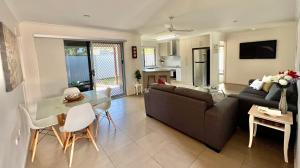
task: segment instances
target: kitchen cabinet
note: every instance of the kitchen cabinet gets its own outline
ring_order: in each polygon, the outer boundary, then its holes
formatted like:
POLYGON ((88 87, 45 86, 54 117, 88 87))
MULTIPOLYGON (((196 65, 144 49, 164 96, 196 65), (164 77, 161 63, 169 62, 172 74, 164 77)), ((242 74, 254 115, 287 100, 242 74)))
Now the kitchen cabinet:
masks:
POLYGON ((176 81, 182 81, 181 76, 181 68, 176 68, 176 81))
POLYGON ((179 48, 180 48, 179 44, 179 40, 171 40, 171 41, 160 43, 159 44, 159 56, 179 56, 179 48))
POLYGON ((169 56, 170 54, 170 48, 169 50, 170 46, 170 43, 168 42, 162 42, 164 43, 159 43, 159 56, 169 56))

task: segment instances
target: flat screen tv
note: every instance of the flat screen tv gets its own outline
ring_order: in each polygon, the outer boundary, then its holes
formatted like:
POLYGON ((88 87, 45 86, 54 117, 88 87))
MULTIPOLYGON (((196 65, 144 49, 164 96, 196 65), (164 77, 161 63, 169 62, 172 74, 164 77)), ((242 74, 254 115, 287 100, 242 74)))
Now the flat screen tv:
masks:
POLYGON ((252 42, 240 43, 240 59, 275 59, 276 57, 276 48, 277 40, 269 40, 267 41, 262 41, 252 42))

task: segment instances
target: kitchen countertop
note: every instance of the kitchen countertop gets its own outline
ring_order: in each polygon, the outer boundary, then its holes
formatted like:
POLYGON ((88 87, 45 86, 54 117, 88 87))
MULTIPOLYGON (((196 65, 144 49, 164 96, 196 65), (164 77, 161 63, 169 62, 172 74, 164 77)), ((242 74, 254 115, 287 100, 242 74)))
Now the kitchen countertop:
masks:
POLYGON ((143 72, 168 72, 172 70, 169 68, 154 68, 152 69, 143 69, 143 72))

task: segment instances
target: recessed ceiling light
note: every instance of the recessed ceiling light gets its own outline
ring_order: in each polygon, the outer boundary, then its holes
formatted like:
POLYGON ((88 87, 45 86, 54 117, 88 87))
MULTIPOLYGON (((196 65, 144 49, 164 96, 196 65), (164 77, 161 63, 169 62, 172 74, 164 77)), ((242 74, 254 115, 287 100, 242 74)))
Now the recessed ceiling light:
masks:
POLYGON ((89 18, 92 17, 88 14, 84 14, 83 17, 89 18))
POLYGON ((255 28, 251 28, 252 31, 255 31, 257 29, 255 28))

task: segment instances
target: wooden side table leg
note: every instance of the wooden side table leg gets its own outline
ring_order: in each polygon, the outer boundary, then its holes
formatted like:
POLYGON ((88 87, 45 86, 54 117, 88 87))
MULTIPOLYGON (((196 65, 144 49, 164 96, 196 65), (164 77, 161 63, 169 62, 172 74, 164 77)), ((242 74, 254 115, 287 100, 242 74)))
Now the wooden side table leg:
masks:
POLYGON ((256 137, 257 129, 257 124, 254 124, 254 132, 253 136, 256 137))
POLYGON ((253 134, 254 132, 253 128, 254 130, 254 122, 253 124, 254 120, 254 116, 252 115, 250 115, 249 118, 249 143, 248 147, 251 148, 253 139, 253 134))
POLYGON ((287 164, 288 162, 288 149, 290 136, 291 126, 289 124, 285 124, 284 139, 284 159, 287 164))

